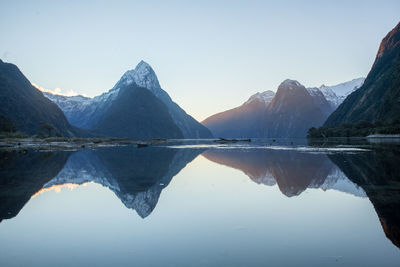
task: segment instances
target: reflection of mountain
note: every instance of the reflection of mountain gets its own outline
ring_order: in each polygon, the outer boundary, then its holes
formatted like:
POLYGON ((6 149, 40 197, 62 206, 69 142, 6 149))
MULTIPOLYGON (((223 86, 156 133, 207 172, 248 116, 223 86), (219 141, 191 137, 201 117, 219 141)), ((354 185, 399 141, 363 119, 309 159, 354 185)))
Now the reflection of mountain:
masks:
POLYGON ((26 154, 14 152, 0 152, 0 222, 4 219, 9 219, 15 217, 32 196, 34 194, 43 187, 43 185, 56 175, 63 167, 68 157, 68 153, 63 152, 57 153, 47 153, 31 152, 26 154))
POLYGON ((201 154, 211 161, 237 169, 241 170, 255 182, 270 185, 277 184, 282 193, 289 197, 298 195, 308 188, 312 188, 333 189, 359 196, 364 196, 364 192, 358 187, 347 179, 345 175, 329 160, 325 154, 303 153, 291 150, 257 150, 209 150, 201 154))
POLYGON ((203 151, 198 150, 157 148, 134 149, 131 147, 120 147, 118 148, 108 148, 95 151, 88 150, 75 153, 71 155, 62 171, 53 179, 43 186, 44 188, 67 183, 81 184, 87 182, 95 182, 107 187, 113 191, 121 200, 127 208, 136 210, 139 215, 143 218, 148 216, 153 210, 157 203, 162 190, 167 186, 173 177, 199 154, 203 151))
POLYGON ((349 179, 364 189, 369 199, 372 203, 380 220, 384 231, 386 235, 396 246, 400 248, 400 158, 399 148, 386 148, 388 149, 378 148, 371 153, 349 154, 337 154, 329 155, 329 157, 346 175, 349 179))

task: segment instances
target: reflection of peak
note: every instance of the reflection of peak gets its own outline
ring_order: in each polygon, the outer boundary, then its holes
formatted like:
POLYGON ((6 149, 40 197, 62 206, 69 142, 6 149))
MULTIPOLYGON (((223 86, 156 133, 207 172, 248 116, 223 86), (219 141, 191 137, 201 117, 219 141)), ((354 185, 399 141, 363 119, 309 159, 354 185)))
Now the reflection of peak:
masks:
POLYGON ((366 197, 366 195, 363 189, 354 183, 338 168, 333 168, 332 172, 329 174, 325 181, 321 186, 322 190, 327 190, 331 189, 339 191, 353 195, 359 197, 366 197))
POLYGON ((268 171, 266 171, 265 174, 254 176, 253 177, 252 173, 244 173, 252 180, 256 183, 259 184, 263 184, 269 186, 274 186, 276 183, 276 181, 273 175, 268 171))
POLYGON ((149 216, 155 207, 158 201, 162 188, 157 187, 153 186, 146 191, 140 192, 134 194, 126 193, 122 193, 119 191, 114 192, 127 208, 131 209, 136 210, 137 214, 142 218, 149 216))
POLYGON ((108 179, 111 175, 102 165, 100 161, 97 157, 96 152, 91 150, 84 150, 73 154, 69 157, 63 169, 59 172, 57 176, 43 186, 45 189, 52 186, 71 183, 80 185, 84 183, 93 182, 97 183, 110 188, 117 188, 118 185, 110 183, 110 180, 108 179))
POLYGON ((282 193, 289 197, 296 196, 300 194, 308 188, 321 188, 325 190, 332 189, 352 194, 356 196, 364 196, 362 189, 351 182, 347 178, 324 154, 319 154, 303 153, 296 151, 264 150, 253 150, 249 151, 241 150, 208 150, 201 155, 214 162, 234 168, 243 171, 250 179, 259 184, 263 184, 271 186, 277 184, 282 193))
POLYGON ((200 153, 202 152, 198 150, 175 150, 164 148, 132 149, 128 147, 122 148, 106 148, 94 151, 87 150, 74 153, 70 157, 61 172, 43 187, 50 187, 56 185, 68 183, 80 184, 88 182, 92 182, 100 184, 108 188, 114 192, 127 208, 134 209, 143 218, 147 217, 153 210, 157 203, 162 190, 166 187, 174 176, 200 153))

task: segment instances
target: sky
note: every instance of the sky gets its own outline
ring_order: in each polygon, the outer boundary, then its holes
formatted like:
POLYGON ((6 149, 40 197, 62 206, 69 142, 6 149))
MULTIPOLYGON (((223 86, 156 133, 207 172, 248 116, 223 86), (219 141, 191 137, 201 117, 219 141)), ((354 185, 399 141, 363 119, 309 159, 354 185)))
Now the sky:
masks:
POLYGON ((40 87, 68 94, 76 93, 91 96, 96 96, 112 88, 126 70, 132 69, 142 60, 148 62, 156 72, 162 88, 168 92, 174 101, 195 118, 200 121, 215 113, 241 105, 254 93, 269 90, 275 91, 281 82, 288 78, 297 80, 305 86, 333 85, 367 75, 374 60, 380 41, 400 20, 400 1, 340 1, 177 1, 36 1, 0 0, 0 59, 16 64, 30 81, 40 87))

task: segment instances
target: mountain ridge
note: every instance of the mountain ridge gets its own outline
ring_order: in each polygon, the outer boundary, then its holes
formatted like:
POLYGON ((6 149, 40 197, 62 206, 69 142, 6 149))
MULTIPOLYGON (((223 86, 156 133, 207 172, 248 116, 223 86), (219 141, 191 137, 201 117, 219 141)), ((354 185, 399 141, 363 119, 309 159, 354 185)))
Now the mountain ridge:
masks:
MULTIPOLYGON (((210 116, 201 122, 202 124, 209 128, 213 133, 215 137, 239 138, 237 137, 260 138, 266 137, 264 128, 262 126, 263 120, 266 115, 268 106, 276 95, 274 91, 269 90, 254 94, 245 102, 239 106, 210 116)), ((318 107, 326 119, 344 99, 346 95, 357 89, 364 80, 362 77, 335 85, 330 86, 310 87, 306 89, 313 99, 314 105, 318 107)), ((319 123, 315 125, 321 125, 319 123)))

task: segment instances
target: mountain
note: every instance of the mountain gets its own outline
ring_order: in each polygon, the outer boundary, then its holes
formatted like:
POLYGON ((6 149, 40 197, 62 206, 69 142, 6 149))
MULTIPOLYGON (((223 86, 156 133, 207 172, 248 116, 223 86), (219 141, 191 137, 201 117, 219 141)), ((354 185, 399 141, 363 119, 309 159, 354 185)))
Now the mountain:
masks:
POLYGON ((362 78, 357 78, 346 82, 331 86, 327 86, 323 85, 318 88, 322 92, 326 99, 332 106, 334 110, 342 103, 347 96, 356 90, 361 87, 365 80, 365 78, 361 77, 362 78))
POLYGON ((134 84, 130 84, 120 88, 119 92, 115 100, 111 102, 109 108, 92 128, 93 132, 106 136, 121 137, 139 139, 150 139, 155 137, 160 138, 178 139, 183 138, 183 134, 171 117, 165 104, 163 103, 148 90, 146 88, 138 87, 134 84))
POLYGON ((15 127, 19 130, 28 134, 37 134, 43 130, 42 123, 44 122, 54 127, 55 131, 60 133, 65 136, 75 136, 75 129, 70 125, 61 109, 51 101, 45 97, 39 90, 35 88, 16 66, 12 64, 4 62, 0 60, 0 114, 12 121, 15 127))
POLYGON ((257 93, 253 95, 244 103, 240 106, 211 116, 201 122, 212 132, 215 137, 225 137, 229 138, 242 137, 250 137, 254 138, 259 137, 263 137, 262 122, 266 108, 273 98, 275 94, 273 91, 266 91, 261 93, 257 93))
MULTIPOLYGON (((75 126, 85 129, 91 130, 97 127, 103 117, 109 110, 115 100, 120 99, 119 95, 121 90, 128 87, 133 88, 145 88, 154 95, 157 99, 161 101, 166 108, 174 123, 180 130, 184 138, 207 138, 212 137, 211 132, 189 115, 173 101, 168 94, 161 87, 154 71, 148 63, 141 61, 135 69, 127 71, 116 84, 112 89, 107 92, 93 98, 88 98, 81 96, 71 97, 48 94, 45 95, 59 106, 65 113, 70 123, 75 126)), ((150 102, 147 107, 149 113, 153 112, 150 102)), ((132 112, 128 110, 128 106, 126 105, 127 113, 132 112)), ((142 119, 139 117, 134 120, 138 121, 142 119)), ((140 95, 144 96, 143 91, 140 95)), ((141 114, 145 113, 144 109, 141 114)))
POLYGON ((87 108, 92 104, 92 99, 88 97, 85 97, 81 95, 75 96, 66 96, 54 94, 47 92, 43 92, 43 95, 59 106, 61 108, 69 122, 73 125, 77 127, 84 128, 89 128, 85 125, 86 117, 93 112, 90 112, 87 108))
POLYGON ((279 85, 276 95, 266 109, 265 116, 263 121, 264 137, 278 137, 282 138, 295 137, 305 137, 309 128, 319 126, 324 122, 328 115, 326 110, 322 109, 320 105, 303 85, 296 81, 287 79, 279 85))
POLYGON ((315 87, 311 88, 307 88, 311 95, 315 94, 319 94, 321 93, 329 104, 331 109, 330 113, 334 111, 344 100, 349 94, 361 87, 365 79, 361 77, 356 79, 335 85, 331 86, 321 85, 319 88, 315 87))
POLYGON ((311 97, 313 104, 309 101, 304 102, 304 98, 310 100, 305 91, 301 89, 298 94, 302 91, 299 103, 295 103, 297 96, 292 96, 293 104, 288 104, 289 99, 288 94, 284 101, 282 96, 290 93, 281 93, 277 95, 272 91, 267 91, 253 95, 245 103, 238 107, 212 115, 201 123, 211 130, 215 137, 224 137, 228 138, 247 137, 253 138, 272 137, 294 137, 305 136, 304 129, 299 134, 294 132, 295 130, 286 129, 289 133, 284 133, 286 128, 291 127, 289 123, 283 123, 282 129, 275 133, 270 133, 270 128, 265 134, 265 125, 263 125, 265 117, 269 117, 271 122, 276 125, 280 123, 269 115, 268 107, 271 102, 278 102, 283 105, 286 105, 285 109, 290 110, 285 119, 291 116, 295 124, 297 120, 299 125, 305 122, 309 125, 321 125, 323 120, 329 116, 345 98, 349 94, 360 87, 365 78, 359 78, 333 86, 327 86, 323 85, 319 88, 315 87, 305 89, 311 97), (318 108, 320 112, 313 117, 315 121, 309 118, 310 113, 302 114, 308 109, 318 108), (298 114, 294 114, 300 111, 295 108, 305 103, 301 109, 303 111, 298 114), (281 98, 273 101, 276 96, 281 98))
POLYGON ((345 123, 355 123, 359 121, 390 123, 400 119, 400 22, 393 30, 388 33, 381 43, 374 63, 362 86, 357 90, 350 94, 336 110, 329 116, 324 125, 327 126, 334 126, 345 123))
POLYGON ((308 92, 312 98, 315 105, 323 112, 324 116, 328 117, 334 110, 334 107, 331 102, 327 101, 326 97, 325 96, 322 91, 318 88, 306 88, 308 92))
POLYGON ((92 129, 94 125, 96 125, 100 119, 108 109, 112 103, 118 95, 120 88, 113 88, 107 92, 93 98, 90 98, 79 95, 80 96, 68 96, 58 95, 50 93, 44 92, 44 95, 56 104, 62 109, 68 120, 71 124, 77 127, 88 130, 92 129))

